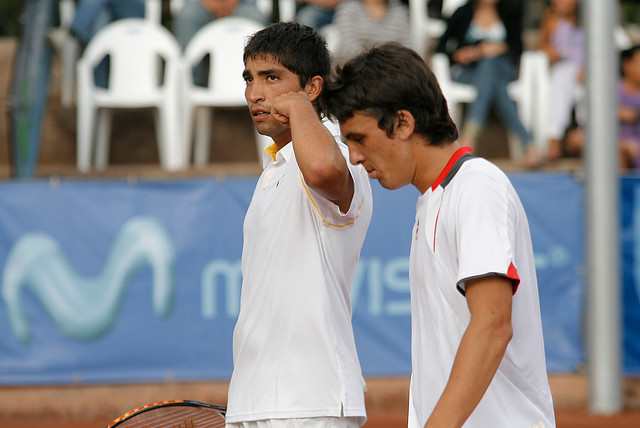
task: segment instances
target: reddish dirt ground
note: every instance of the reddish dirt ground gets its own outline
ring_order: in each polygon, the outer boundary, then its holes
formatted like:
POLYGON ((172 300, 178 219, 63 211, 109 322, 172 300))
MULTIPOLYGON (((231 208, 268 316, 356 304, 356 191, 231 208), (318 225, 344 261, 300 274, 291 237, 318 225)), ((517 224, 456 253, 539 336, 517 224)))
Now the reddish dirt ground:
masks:
MULTIPOLYGON (((167 399, 188 398, 206 402, 224 404, 228 390, 228 382, 203 382, 199 383, 172 383, 160 384, 29 387, 31 388, 8 387, 0 388, 0 428, 104 428, 113 419, 137 406, 167 399)), ((587 408, 588 383, 586 377, 579 375, 556 375, 550 376, 550 384, 556 409, 557 428, 640 428, 640 378, 629 378, 624 381, 625 408, 632 409, 611 416, 595 415, 583 409, 587 408)), ((364 428, 401 428, 407 425, 408 378, 368 378, 367 383, 368 392, 365 397, 368 414, 368 421, 364 428)))
MULTIPOLYGON (((640 428, 640 410, 625 412, 611 416, 592 415, 584 411, 557 411, 557 428, 640 428)), ((109 421, 87 421, 39 420, 0 420, 0 428, 104 428, 109 421)), ((398 412, 374 413, 369 415, 369 419, 364 428, 387 428, 406 427, 406 414, 398 412)))

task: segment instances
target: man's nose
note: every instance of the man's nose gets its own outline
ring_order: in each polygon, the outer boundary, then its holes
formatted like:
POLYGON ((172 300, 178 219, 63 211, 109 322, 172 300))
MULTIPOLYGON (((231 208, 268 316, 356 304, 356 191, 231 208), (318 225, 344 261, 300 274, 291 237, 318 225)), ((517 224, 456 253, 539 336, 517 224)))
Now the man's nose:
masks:
POLYGON ((354 165, 357 165, 363 163, 365 158, 361 151, 354 145, 352 144, 348 144, 349 152, 349 158, 350 162, 354 165))
POLYGON ((247 100, 247 101, 255 103, 264 99, 264 94, 262 90, 258 84, 257 86, 254 82, 254 84, 248 85, 245 91, 245 96, 247 100))

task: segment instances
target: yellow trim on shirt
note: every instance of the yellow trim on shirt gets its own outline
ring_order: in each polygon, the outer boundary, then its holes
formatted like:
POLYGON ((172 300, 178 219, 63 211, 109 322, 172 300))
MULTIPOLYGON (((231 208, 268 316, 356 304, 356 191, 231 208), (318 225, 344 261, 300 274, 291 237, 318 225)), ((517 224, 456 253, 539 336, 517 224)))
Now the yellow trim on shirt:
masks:
POLYGON ((276 155, 279 150, 277 144, 273 144, 264 149, 265 153, 271 157, 274 162, 276 161, 276 155))
MULTIPOLYGON (((320 217, 323 222, 331 226, 338 227, 344 227, 349 226, 355 223, 355 221, 359 216, 359 214, 356 216, 353 222, 342 225, 338 225, 331 223, 324 219, 324 218, 308 189, 305 182, 301 171, 299 171, 301 181, 304 188, 320 217)), ((361 207, 364 202, 364 197, 357 210, 360 211, 361 207)))

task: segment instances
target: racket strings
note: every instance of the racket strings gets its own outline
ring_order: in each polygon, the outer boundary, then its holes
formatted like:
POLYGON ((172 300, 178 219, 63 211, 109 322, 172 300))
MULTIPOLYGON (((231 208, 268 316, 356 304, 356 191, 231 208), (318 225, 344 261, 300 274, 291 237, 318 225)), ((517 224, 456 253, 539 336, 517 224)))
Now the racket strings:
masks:
POLYGON ((133 415, 119 424, 118 427, 127 428, 222 428, 225 426, 225 420, 223 416, 219 411, 212 409, 197 407, 166 406, 144 411, 133 415))

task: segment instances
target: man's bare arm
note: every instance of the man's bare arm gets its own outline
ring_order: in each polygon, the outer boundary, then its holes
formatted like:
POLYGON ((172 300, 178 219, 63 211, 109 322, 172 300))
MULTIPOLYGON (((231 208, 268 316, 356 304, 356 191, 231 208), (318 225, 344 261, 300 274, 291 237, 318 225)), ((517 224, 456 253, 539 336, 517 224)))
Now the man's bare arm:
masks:
POLYGON ((454 361, 449 380, 438 402, 424 428, 460 428, 477 406, 492 380, 501 362, 512 335, 511 314, 513 289, 511 280, 498 275, 467 282, 466 287, 466 297, 471 315, 469 324, 462 338, 454 361))
POLYGON ((276 99, 272 107, 272 113, 277 119, 291 128, 293 144, 297 161, 306 183, 324 197, 338 205, 342 212, 346 212, 350 206, 354 191, 354 184, 345 159, 333 137, 323 124, 305 92, 296 92, 282 95, 276 99))

